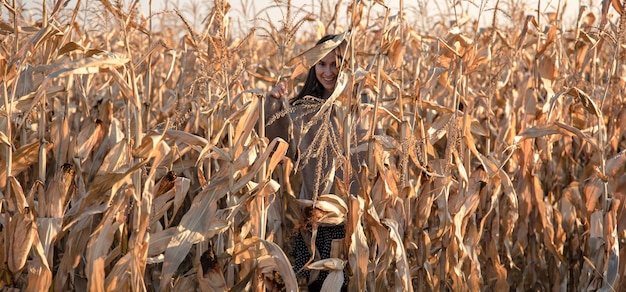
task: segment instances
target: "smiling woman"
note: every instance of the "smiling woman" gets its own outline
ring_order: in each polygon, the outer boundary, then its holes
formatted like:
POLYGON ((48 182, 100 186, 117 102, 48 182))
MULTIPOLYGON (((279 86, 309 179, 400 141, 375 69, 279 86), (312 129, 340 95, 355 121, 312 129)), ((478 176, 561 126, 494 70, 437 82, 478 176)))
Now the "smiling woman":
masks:
MULTIPOLYGON (((333 144, 337 141, 332 137, 341 129, 333 108, 324 110, 322 105, 342 91, 343 86, 338 86, 339 68, 343 59, 341 55, 345 46, 342 35, 326 35, 319 40, 313 50, 328 46, 334 47, 322 57, 310 67, 303 87, 288 105, 283 105, 282 100, 287 94, 287 86, 283 83, 279 84, 267 94, 266 113, 276 121, 267 127, 267 135, 270 140, 276 137, 280 137, 290 142, 290 149, 288 153, 291 159, 301 166, 298 169, 302 177, 299 199, 305 205, 300 224, 303 228, 295 234, 292 251, 294 271, 306 282, 309 291, 320 291, 329 271, 311 272, 308 265, 313 259, 317 261, 331 258, 333 241, 344 239, 346 231, 343 222, 333 222, 336 224, 319 224, 320 210, 317 205, 318 197, 332 193, 334 179, 336 171, 342 171, 336 165, 340 155, 333 144), (325 117, 316 120, 316 115, 325 117)), ((340 275, 339 285, 347 289, 347 284, 340 275)), ((359 185, 353 179, 352 186, 359 185)), ((340 270, 334 274, 341 274, 340 270)))
MULTIPOLYGON (((268 121, 267 135, 270 140, 276 137, 280 137, 290 142, 291 148, 289 152, 291 157, 294 161, 301 160, 306 162, 309 157, 297 157, 297 153, 307 153, 307 148, 314 143, 318 127, 306 126, 311 120, 316 113, 311 111, 311 107, 302 105, 310 102, 321 104, 331 96, 337 88, 338 68, 340 64, 342 47, 346 44, 341 40, 343 36, 333 35, 326 35, 317 42, 316 47, 333 42, 337 43, 334 48, 309 68, 304 85, 298 93, 289 103, 292 108, 284 108, 282 100, 287 94, 287 87, 286 83, 280 83, 267 94, 266 112, 267 116, 276 120, 275 122, 268 121), (307 127, 311 130, 303 130, 307 127), (294 130, 292 134, 290 128, 294 130)), ((316 197, 319 186, 313 187, 318 182, 310 181, 304 181, 300 193, 300 199, 312 200, 316 197)), ((319 174, 318 167, 313 165, 307 168, 306 163, 302 163, 303 177, 314 177, 319 174)))

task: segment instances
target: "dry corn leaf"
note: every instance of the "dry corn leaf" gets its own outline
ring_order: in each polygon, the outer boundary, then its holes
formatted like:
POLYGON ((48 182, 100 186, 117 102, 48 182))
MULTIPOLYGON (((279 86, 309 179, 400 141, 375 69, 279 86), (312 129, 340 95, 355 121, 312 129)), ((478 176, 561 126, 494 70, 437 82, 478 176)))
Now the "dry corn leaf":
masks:
MULTIPOLYGON (((206 227, 213 221, 204 218, 215 218, 215 213, 217 209, 216 201, 225 196, 227 192, 237 192, 251 181, 256 175, 260 169, 262 164, 269 160, 280 160, 286 153, 287 143, 283 141, 274 140, 244 176, 238 179, 230 190, 226 188, 218 181, 214 181, 195 197, 189 210, 182 218, 180 224, 177 228, 177 234, 172 237, 165 252, 165 259, 162 272, 161 289, 165 289, 173 274, 178 267, 193 244, 197 243, 205 239, 205 235, 206 227)), ((224 168, 221 172, 228 172, 228 168, 224 168)), ((270 174, 273 169, 268 169, 270 174)))
POLYGON ((451 114, 443 114, 435 120, 435 121, 429 128, 427 133, 428 139, 428 143, 432 145, 436 143, 444 137, 447 132, 447 127, 451 120, 454 116, 451 114))
MULTIPOLYGON (((12 114, 23 114, 29 110, 32 103, 37 93, 38 92, 32 92, 11 101, 9 106, 12 110, 11 111, 12 114)), ((66 87, 59 85, 49 85, 45 90, 45 95, 51 97, 66 91, 66 87)), ((0 115, 6 116, 5 107, 3 101, 0 109, 1 110, 0 115)))
POLYGON ((581 90, 575 87, 568 89, 567 94, 574 97, 577 101, 579 101, 588 112, 598 118, 602 118, 602 113, 596 104, 591 98, 591 97, 581 90))
POLYGON ((558 134, 570 136, 576 136, 589 143, 595 149, 599 149, 595 139, 587 135, 578 129, 568 125, 561 123, 557 122, 551 124, 541 125, 527 129, 515 137, 515 143, 518 144, 527 139, 542 137, 544 136, 558 134))
POLYGON ((404 55, 406 52, 406 47, 403 43, 401 39, 397 38, 392 41, 390 46, 388 49, 387 54, 392 65, 397 68, 401 67, 404 60, 404 55))
POLYGON ((329 273, 323 283, 320 291, 335 291, 339 290, 342 286, 344 282, 344 272, 335 270, 329 273))
POLYGON ((348 259, 350 265, 354 273, 349 283, 349 290, 358 291, 364 291, 367 277, 369 252, 369 248, 362 224, 361 217, 362 219, 363 209, 362 202, 359 198, 350 197, 350 210, 346 230, 346 238, 349 238, 348 259))
POLYGON ((8 225, 8 259, 7 263, 9 270, 16 275, 24 266, 28 257, 28 254, 31 249, 36 233, 37 228, 32 214, 27 209, 24 213, 16 213, 8 225))
POLYGON ((197 272, 198 281, 200 286, 200 291, 227 291, 228 289, 225 278, 222 270, 218 267, 206 271, 202 274, 197 272))
POLYGON ((97 213, 99 211, 101 206, 107 207, 116 195, 117 191, 125 185, 130 183, 130 175, 141 169, 148 164, 149 160, 144 160, 127 169, 126 171, 122 173, 118 172, 108 173, 96 176, 91 183, 87 196, 81 199, 81 203, 79 205, 78 216, 87 216, 87 213, 83 213, 86 209, 95 207, 97 213))
POLYGON ((620 153, 609 159, 606 162, 605 172, 607 176, 612 177, 616 179, 618 179, 619 176, 625 174, 621 171, 623 171, 625 166, 626 166, 626 151, 621 151, 620 153))
POLYGON ((124 78, 117 70, 115 67, 107 67, 107 71, 113 78, 118 87, 125 99, 129 101, 133 105, 137 108, 141 108, 140 96, 134 93, 132 86, 124 78))
MULTIPOLYGON (((169 189, 171 190, 153 199, 152 206, 152 210, 150 213, 150 221, 148 225, 160 228, 162 223, 160 221, 164 218, 170 218, 168 211, 169 211, 173 203, 172 199, 176 193, 174 189, 169 189)), ((143 195, 153 194, 146 191, 143 195)))
POLYGON ((102 141, 104 134, 102 127, 102 123, 94 122, 96 123, 88 123, 80 132, 76 138, 76 144, 77 148, 74 152, 77 157, 81 159, 83 163, 89 158, 90 152, 94 150, 102 141))
POLYGON ((241 116, 235 117, 231 117, 228 119, 239 120, 234 130, 234 135, 237 139, 234 148, 234 154, 236 158, 243 150, 245 146, 249 144, 249 141, 251 136, 250 134, 257 124, 258 117, 259 113, 258 108, 260 99, 254 98, 249 105, 243 108, 247 110, 241 112, 241 116))
MULTIPOLYGON (((563 214, 563 226, 566 230, 568 234, 575 226, 575 221, 578 217, 577 210, 586 211, 582 198, 580 190, 580 186, 578 182, 572 182, 564 189, 562 198, 561 199, 562 203, 560 213, 563 214)), ((582 216, 587 217, 586 212, 583 212, 582 216)))
POLYGON ((71 74, 92 74, 101 72, 104 70, 124 66, 129 60, 125 58, 121 58, 110 52, 105 52, 105 53, 94 55, 90 57, 74 60, 73 61, 60 63, 38 68, 38 70, 51 70, 53 73, 47 74, 45 84, 49 80, 54 80, 55 78, 67 76, 71 74))
POLYGON ((444 40, 440 39, 439 38, 437 45, 437 50, 441 50, 439 49, 442 48, 444 49, 439 52, 445 57, 450 59, 456 57, 462 57, 461 53, 458 52, 457 48, 454 48, 444 40))
MULTIPOLYGON (((12 167, 12 172, 9 176, 15 176, 30 168, 33 165, 38 162, 38 156, 40 149, 41 143, 37 141, 23 146, 13 152, 11 169, 12 167)), ((6 164, 1 162, 0 167, 0 177, 7 177, 6 168, 6 164)), ((7 180, 3 179, 0 179, 0 189, 3 189, 6 185, 7 180)), ((50 143, 46 143, 45 148, 48 151, 52 149, 53 145, 50 143)))
POLYGON ((268 241, 264 240, 260 240, 268 254, 274 258, 276 265, 274 269, 279 272, 284 282, 286 291, 297 291, 298 286, 295 274, 287 257, 283 251, 283 249, 275 243, 268 241))
POLYGON ((83 253, 91 235, 87 227, 91 227, 91 220, 87 220, 85 219, 70 227, 66 239, 66 243, 64 247, 64 253, 58 268, 58 274, 56 274, 54 281, 55 290, 60 290, 67 285, 68 277, 72 285, 77 285, 79 281, 72 277, 70 279, 69 275, 72 275, 79 264, 80 260, 84 257, 83 253))
POLYGON ((178 177, 174 185, 175 189, 174 200, 174 215, 176 215, 180 209, 183 204, 184 200, 188 193, 191 185, 191 183, 190 179, 182 177, 178 177))
POLYGON ((52 283, 52 273, 50 269, 44 248, 39 240, 39 236, 35 233, 33 247, 34 255, 33 260, 29 261, 28 274, 28 285, 26 290, 31 291, 44 291, 49 289, 52 283))
POLYGON ((624 4, 618 0, 612 0, 611 3, 613 7, 619 14, 623 16, 626 13, 624 9, 624 4))
POLYGON ((539 220, 541 223, 541 228, 536 228, 538 233, 542 235, 543 242, 549 251, 561 261, 566 262, 562 254, 558 251, 554 241, 554 238, 556 233, 552 218, 553 217, 552 206, 545 201, 545 195, 539 179, 535 176, 533 176, 532 181, 528 183, 531 187, 531 193, 534 194, 534 205, 538 211, 539 220))
POLYGON ((14 29, 13 25, 8 24, 3 21, 0 21, 0 32, 2 32, 2 34, 12 34, 14 31, 14 29))
POLYGON ((165 139, 169 139, 181 142, 191 146, 198 146, 202 147, 207 146, 208 142, 205 138, 182 131, 168 129, 165 133, 165 139))
POLYGON ((148 159, 153 157, 152 152, 156 150, 162 141, 163 135, 147 135, 142 138, 141 145, 133 149, 133 156, 142 158, 143 159, 148 159))
POLYGON ((62 229, 62 218, 43 218, 39 217, 41 218, 36 218, 38 234, 41 242, 42 248, 44 252, 44 258, 48 259, 48 258, 52 259, 52 254, 53 250, 51 248, 59 233, 62 229))
POLYGON ((430 186, 425 186, 419 194, 418 197, 415 213, 415 220, 417 224, 416 226, 419 230, 426 226, 428 218, 430 217, 431 212, 434 201, 434 197, 429 191, 430 186))
POLYGON ((98 167, 97 175, 104 175, 112 173, 117 172, 122 168, 127 165, 131 158, 129 157, 130 153, 128 145, 127 140, 123 140, 118 143, 114 145, 104 158, 99 168, 98 167))
POLYGON ((11 189, 13 196, 9 197, 8 202, 8 211, 20 213, 24 213, 28 211, 27 209, 30 205, 26 198, 22 187, 18 180, 13 176, 8 177, 9 182, 10 180, 11 189))
POLYGON ((84 51, 85 49, 84 47, 79 44, 75 42, 68 42, 59 49, 58 53, 59 57, 61 55, 67 54, 71 52, 79 50, 80 51, 84 51))
POLYGON ((172 237, 178 233, 177 228, 175 227, 171 227, 157 232, 151 233, 148 252, 147 257, 154 257, 160 254, 164 253, 172 237))
POLYGON ((311 263, 306 267, 312 270, 330 270, 330 271, 323 283, 320 291, 335 291, 339 290, 342 286, 344 282, 344 261, 340 259, 336 258, 328 258, 311 263))
POLYGON ((121 225, 126 222, 126 214, 125 210, 129 201, 128 199, 132 196, 129 190, 116 194, 111 206, 105 214, 102 220, 93 233, 87 245, 86 252, 86 274, 90 291, 105 291, 105 271, 106 265, 105 263, 113 242, 115 234, 121 225))
POLYGON ((48 216, 58 218, 62 217, 65 211, 67 203, 74 193, 75 187, 76 169, 74 165, 68 163, 64 163, 55 174, 53 179, 48 186, 46 192, 47 192, 48 202, 52 202, 51 198, 57 199, 47 207, 49 213, 44 213, 48 216))
POLYGON ((143 243, 141 244, 135 245, 133 249, 119 260, 108 274, 105 280, 105 291, 129 291, 139 287, 145 287, 144 274, 146 263, 146 256, 149 244, 147 243, 143 243))
MULTIPOLYGON (((50 23, 44 27, 34 27, 32 31, 27 33, 35 33, 32 37, 28 38, 28 41, 20 47, 19 51, 14 53, 14 60, 23 60, 26 58, 27 54, 31 53, 41 46, 41 44, 44 43, 56 34, 61 32, 59 30, 55 24, 50 23)), ((24 26, 20 27, 26 32, 29 28, 24 26)))
POLYGON ((398 233, 398 223, 392 220, 386 219, 382 219, 381 221, 385 226, 389 228, 390 234, 390 238, 392 242, 392 250, 395 263, 396 266, 395 281, 398 288, 397 290, 408 291, 413 291, 413 286, 411 282, 411 274, 410 269, 406 255, 407 255, 406 250, 405 252, 403 241, 402 242, 403 234, 398 233))
POLYGON ((542 47, 538 49, 537 54, 538 55, 543 55, 550 46, 554 43, 556 39, 557 27, 553 25, 548 25, 547 28, 547 32, 543 33, 545 34, 547 38, 542 47))
POLYGON ((42 265, 33 263, 32 266, 29 266, 29 271, 27 279, 28 284, 25 290, 30 291, 44 291, 48 290, 52 283, 53 276, 51 271, 42 265))
POLYGON ((620 251, 618 233, 617 215, 620 204, 620 199, 610 199, 608 211, 606 212, 605 219, 606 224, 605 231, 605 240, 608 250, 608 256, 606 272, 606 285, 609 287, 614 287, 618 278, 620 256, 619 255, 620 251))
POLYGON ((335 271, 333 270, 343 271, 344 267, 344 261, 338 258, 326 258, 328 259, 324 259, 313 262, 307 265, 307 269, 308 268, 312 270, 326 270, 335 271))
POLYGON ((164 291, 169 284, 173 275, 193 244, 198 243, 206 239, 203 233, 206 229, 206 226, 212 222, 217 208, 217 201, 226 195, 226 190, 223 188, 215 190, 207 189, 196 196, 188 212, 184 215, 176 229, 176 234, 172 236, 165 251, 165 255, 162 272, 162 277, 159 290, 164 291), (205 220, 210 217, 212 220, 205 220))
POLYGON ((539 64, 539 71, 543 81, 545 90, 548 90, 548 96, 545 98, 549 100, 554 96, 554 92, 552 88, 552 83, 558 76, 558 70, 556 62, 553 57, 543 57, 539 64), (552 81, 548 83, 547 80, 552 81))
POLYGON ((533 15, 527 15, 526 18, 525 23, 518 37, 517 43, 516 46, 516 52, 519 52, 527 36, 529 27, 529 24, 533 23, 535 27, 538 27, 536 20, 533 15))
POLYGON ((608 14, 613 0, 602 0, 601 13, 601 20, 599 28, 602 30, 604 29, 608 21, 608 14))
POLYGON ((12 145, 11 144, 11 143, 8 138, 4 132, 0 132, 0 142, 8 146, 12 145))
POLYGON ((248 237, 239 242, 231 248, 226 251, 233 257, 233 261, 237 264, 240 264, 246 261, 253 260, 262 255, 263 255, 263 251, 258 248, 260 241, 259 237, 248 237))
POLYGON ((345 202, 339 197, 335 195, 329 194, 317 196, 317 201, 314 202, 314 206, 322 212, 322 217, 318 219, 318 223, 327 224, 343 224, 348 211, 348 208, 345 202))

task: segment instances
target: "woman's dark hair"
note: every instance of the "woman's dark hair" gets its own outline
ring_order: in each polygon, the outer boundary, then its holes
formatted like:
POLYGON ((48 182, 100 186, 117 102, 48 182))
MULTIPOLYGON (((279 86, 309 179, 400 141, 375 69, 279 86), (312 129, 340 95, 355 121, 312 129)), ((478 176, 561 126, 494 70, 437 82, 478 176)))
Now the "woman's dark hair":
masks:
MULTIPOLYGON (((321 98, 324 92, 324 88, 317 79, 315 68, 314 64, 309 70, 304 85, 298 94, 289 102, 293 105, 296 102, 302 100, 306 96, 313 96, 319 98, 321 98)), ((336 37, 338 35, 326 35, 317 41, 316 45, 321 44, 336 37)))

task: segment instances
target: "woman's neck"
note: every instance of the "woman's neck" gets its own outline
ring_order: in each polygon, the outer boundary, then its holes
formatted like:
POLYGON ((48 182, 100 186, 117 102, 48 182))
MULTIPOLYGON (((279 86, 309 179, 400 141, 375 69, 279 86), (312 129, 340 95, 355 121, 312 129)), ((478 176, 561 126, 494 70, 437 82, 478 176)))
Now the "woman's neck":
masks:
POLYGON ((328 99, 332 94, 333 93, 327 90, 324 90, 322 94, 322 98, 324 99, 328 99))

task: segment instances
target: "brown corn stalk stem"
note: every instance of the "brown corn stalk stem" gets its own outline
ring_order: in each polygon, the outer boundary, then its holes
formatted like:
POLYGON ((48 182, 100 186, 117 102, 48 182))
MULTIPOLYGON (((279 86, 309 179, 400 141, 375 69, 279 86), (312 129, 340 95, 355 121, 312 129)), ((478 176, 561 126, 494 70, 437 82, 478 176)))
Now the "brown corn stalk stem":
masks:
MULTIPOLYGON (((265 201, 266 201, 265 193, 261 188, 256 196, 257 206, 260 206, 261 211, 259 215, 259 228, 257 236, 261 239, 265 241, 266 235, 267 214, 265 201)), ((265 99, 266 98, 264 94, 258 95, 259 101, 259 116, 258 121, 259 129, 259 138, 264 139, 265 137, 265 113, 264 109, 265 99)), ((261 278, 262 277, 260 269, 257 268, 257 275, 254 279, 255 284, 253 286, 256 291, 265 291, 265 286, 261 278)), ((257 181, 264 184, 267 170, 267 161, 261 165, 261 169, 257 175, 257 181)), ((266 150, 265 142, 262 141, 259 145, 259 152, 262 153, 266 150)), ((263 247, 261 243, 260 243, 256 246, 260 251, 263 247)))
MULTIPOLYGON (((212 159, 208 158, 206 164, 205 162, 206 167, 205 172, 205 178, 207 182, 208 182, 211 177, 212 163, 212 159)), ((211 115, 208 117, 207 126, 207 130, 209 135, 213 135, 212 131, 213 129, 215 115, 211 115)), ((207 97, 210 98, 212 97, 212 88, 211 86, 207 86, 207 97)))
MULTIPOLYGON (((493 47, 492 45, 496 43, 496 20, 498 8, 500 1, 498 0, 495 5, 495 9, 493 15, 492 30, 493 32, 491 38, 491 43, 488 49, 491 55, 493 51, 493 47)), ((491 151, 491 135, 492 135, 491 131, 488 131, 487 136, 485 143, 485 149, 484 153, 488 155, 491 151)), ((492 102, 488 101, 487 104, 487 108, 488 112, 492 112, 492 102)), ((488 115, 486 120, 486 124, 489 125, 493 122, 491 120, 492 116, 488 115)), ((494 68, 493 62, 493 58, 490 58, 488 62, 489 65, 488 68, 494 68)), ((489 88, 490 91, 489 96, 493 96, 495 90, 491 92, 495 86, 491 85, 489 88)), ((484 8, 484 0, 481 3, 481 15, 484 8)), ((475 38, 475 40, 474 50, 477 50, 478 43, 477 43, 475 38)), ((500 76, 500 73, 495 76, 500 76)))
MULTIPOLYGON (((411 123, 407 123, 407 127, 411 130, 411 136, 415 137, 417 127, 419 126, 421 131, 420 134, 420 138, 424 138, 423 125, 423 121, 420 115, 420 104, 421 100, 420 87, 421 84, 418 84, 421 65, 422 58, 419 58, 415 63, 415 68, 413 74, 414 77, 412 83, 416 86, 415 90, 415 94, 413 106, 414 115, 411 123)), ((403 143, 407 143, 406 149, 407 149, 403 155, 409 155, 408 151, 413 151, 408 142, 416 146, 413 147, 421 147, 421 144, 417 145, 419 139, 409 141, 403 140, 403 143)), ((403 181, 407 181, 409 159, 407 158, 406 166, 403 169, 402 176, 403 174, 403 181)), ((423 162, 426 160, 422 159, 421 161, 423 162)), ((420 151, 421 154, 425 151, 420 151)))
POLYGON ((43 0, 42 3, 43 24, 42 27, 46 27, 48 24, 47 0, 43 0))
MULTIPOLYGON (((537 37, 535 49, 534 65, 535 89, 535 93, 539 92, 539 88, 542 84, 541 79, 539 68, 540 62, 539 58, 538 51, 541 47, 541 39, 546 36, 542 30, 541 32, 541 0, 537 1, 537 15, 536 19, 537 23, 539 37, 537 37)), ((524 110, 524 120, 526 120, 527 113, 525 108, 526 102, 524 102, 521 106, 524 110)))
MULTIPOLYGON (((47 97, 45 93, 40 104, 41 110, 39 114, 39 138, 40 146, 39 150, 38 173, 38 179, 42 184, 39 185, 42 192, 43 190, 40 185, 45 185, 46 177, 47 153, 47 149, 46 144, 48 143, 45 139, 46 132, 47 126, 46 110, 45 106, 47 103, 47 97)), ((41 192, 40 195, 44 195, 41 192)))
MULTIPOLYGON (((266 149, 267 144, 264 141, 266 137, 265 126, 266 128, 265 119, 265 109, 266 95, 264 94, 257 95, 259 100, 258 105, 258 109, 259 113, 257 122, 258 124, 258 135, 260 139, 259 148, 259 153, 263 153, 266 149)), ((257 205, 261 207, 261 212, 259 220, 260 224, 260 229, 258 235, 260 239, 265 240, 266 238, 266 228, 267 220, 266 203, 265 205, 266 197, 264 191, 260 191, 257 196, 257 205)), ((266 177, 267 171, 267 161, 261 167, 261 169, 257 175, 257 180, 259 183, 264 182, 266 177)), ((287 11, 288 15, 291 13, 289 8, 291 3, 288 3, 288 7, 287 11)), ((262 248, 262 244, 259 243, 258 248, 260 249, 262 248)), ((281 57, 284 58, 284 54, 283 53, 281 57)), ((258 284, 262 286, 262 283, 258 284)))
MULTIPOLYGON (((5 146, 5 153, 6 159, 5 163, 6 175, 1 179, 5 180, 6 189, 6 193, 5 197, 11 197, 11 184, 8 178, 12 176, 12 163, 13 159, 12 142, 13 139, 12 134, 11 118, 13 107, 12 103, 8 102, 14 100, 20 75, 18 74, 14 81, 10 100, 8 93, 7 82, 2 82, 3 86, 3 92, 6 115, 6 123, 5 134, 9 143, 9 144, 5 146)), ((16 55, 19 50, 19 45, 18 38, 19 40, 18 19, 16 1, 12 0, 12 10, 14 22, 14 52, 16 55)), ((5 243, 5 254, 9 255, 9 245, 5 243)), ((5 209, 10 204, 5 204, 5 199, 2 199, 2 208, 5 209)), ((5 242, 9 242, 8 232, 5 232, 5 242)), ((5 218, 5 222, 9 222, 9 214, 5 211, 6 216, 5 218)), ((3 80, 7 80, 6 75, 7 71, 3 70, 3 80)), ((18 65, 17 72, 20 72, 18 65)))
MULTIPOLYGON (((604 145, 608 145, 608 131, 604 124, 604 115, 597 116, 598 130, 598 142, 600 146, 601 156, 601 162, 600 171, 603 177, 604 178, 606 177, 606 148, 604 145)), ((608 75, 617 77, 617 69, 619 65, 621 50, 621 41, 626 33, 622 30, 626 24, 622 23, 626 20, 626 15, 622 15, 620 19, 620 30, 618 31, 617 42, 615 45, 615 52, 612 61, 611 71, 608 75)), ((603 190, 601 200, 604 212, 608 212, 610 195, 608 187, 608 180, 603 179, 603 190)), ((600 109, 604 108, 605 103, 607 99, 614 78, 608 78, 600 104, 600 109)), ((597 49, 593 52, 596 53, 597 49)))
MULTIPOLYGON (((259 114, 258 123, 259 127, 258 132, 259 138, 264 139, 266 135, 265 132, 265 112, 264 107, 266 96, 263 94, 258 95, 259 101, 259 114)), ((267 215, 265 203, 265 199, 264 192, 259 192, 259 196, 257 197, 258 203, 261 207, 261 212, 260 216, 261 228, 259 235, 260 238, 264 240, 265 238, 267 215)), ((263 182, 265 179, 267 171, 267 163, 264 163, 261 168, 257 176, 258 182, 263 182)), ((266 146, 264 142, 261 142, 259 148, 259 152, 262 153, 266 150, 266 146)))
MULTIPOLYGON (((136 73, 131 62, 127 67, 129 75, 128 80, 129 78, 130 85, 133 91, 133 96, 128 98, 128 103, 129 103, 127 107, 129 132, 132 128, 134 133, 129 136, 129 142, 132 141, 132 137, 134 137, 134 143, 129 150, 135 149, 140 146, 143 138, 143 124, 141 112, 141 105, 140 103, 141 99, 138 91, 136 73), (131 101, 132 97, 136 100, 136 104, 131 101), (134 120, 134 128, 130 126, 133 125, 134 120)), ((137 193, 142 194, 141 177, 141 171, 136 171, 132 177, 133 185, 137 193)), ((132 61, 132 54, 130 50, 131 47, 129 39, 129 33, 126 26, 124 26, 125 42, 128 56, 132 61)), ((133 14, 130 12, 129 17, 133 14)), ((128 156, 132 158, 132 155, 128 156)))
MULTIPOLYGON (((464 167, 467 173, 468 178, 471 177, 472 170, 471 165, 471 154, 469 148, 465 145, 466 139, 459 139, 460 143, 459 148, 459 156, 463 158, 464 167)), ((463 116, 462 136, 460 137, 464 137, 468 135, 472 135, 471 128, 466 128, 467 123, 471 123, 471 118, 470 113, 473 108, 472 102, 467 102, 464 108, 463 116)), ((468 93, 468 78, 464 75, 461 79, 463 91, 464 95, 467 99, 468 93)), ((462 190, 467 190, 469 186, 467 186, 462 190)))
MULTIPOLYGON (((231 174, 235 172, 234 169, 234 157, 235 153, 233 148, 234 144, 233 137, 233 131, 234 131, 232 123, 229 122, 228 126, 227 137, 227 143, 231 160, 229 164, 230 172, 231 174)), ((226 97, 226 103, 228 107, 227 111, 227 115, 229 118, 232 114, 232 102, 229 89, 228 88, 229 81, 227 74, 227 72, 223 72, 223 79, 226 97)), ((234 185, 234 179, 231 175, 229 178, 229 189, 232 189, 234 185)), ((230 200, 230 191, 228 196, 230 200)), ((227 121, 227 118, 223 119, 227 121)))
MULTIPOLYGON (((352 105, 353 98, 359 99, 359 92, 354 93, 354 78, 351 78, 348 90, 347 103, 347 107, 348 113, 343 121, 344 141, 344 152, 346 164, 345 165, 343 181, 347 184, 350 180, 351 172, 350 147, 350 143, 352 119, 352 111, 353 103, 352 105)), ((358 27, 358 24, 352 23, 350 28, 353 30, 350 34, 350 38, 348 48, 345 49, 350 51, 350 72, 354 77, 355 67, 354 40, 355 36, 354 29, 358 27)), ((355 19, 354 15, 357 13, 357 4, 355 0, 352 4, 352 19, 355 19)), ((343 63, 341 65, 343 68, 343 63)))
POLYGON ((445 237, 448 236, 446 231, 444 231, 442 240, 444 242, 442 248, 440 252, 439 267, 439 287, 441 292, 447 292, 446 286, 447 272, 446 274, 447 258, 447 247, 445 244, 446 240, 445 237))
MULTIPOLYGON (((373 137, 375 132, 378 115, 377 113, 380 103, 381 96, 383 95, 383 83, 381 80, 381 74, 382 68, 384 64, 382 56, 382 53, 379 52, 378 56, 377 79, 377 86, 379 91, 376 97, 374 107, 374 111, 371 123, 370 124, 369 134, 367 164, 371 174, 376 175, 376 165, 373 154, 374 150, 374 141, 373 137)), ((386 8, 385 15, 381 32, 384 34, 387 27, 390 12, 389 8, 386 8)), ((383 36, 381 36, 379 51, 383 44, 383 36)))
MULTIPOLYGON (((7 83, 2 81, 3 89, 3 94, 5 107, 6 121, 4 132, 9 142, 12 141, 12 136, 11 131, 12 131, 10 118, 12 110, 12 105, 9 101, 7 83)), ((10 193, 10 183, 8 179, 12 171, 11 167, 12 163, 12 148, 10 144, 6 144, 8 145, 3 145, 5 149, 5 154, 6 160, 5 162, 6 176, 1 178, 0 179, 5 180, 5 183, 7 191, 7 195, 11 194, 10 193)), ((7 80, 6 79, 6 72, 2 72, 3 74, 3 79, 7 80)), ((17 82, 14 83, 17 84, 17 82)))
MULTIPOLYGON (((409 129, 409 122, 404 113, 403 104, 403 91, 400 86, 398 89, 398 101, 400 117, 400 141, 407 141, 407 132, 409 129)), ((401 171, 401 178, 400 187, 406 187, 407 185, 408 167, 408 163, 403 163, 401 171)), ((404 84, 404 72, 401 73, 402 84, 404 84)))
MULTIPOLYGON (((399 108, 401 124, 400 125, 400 141, 407 141, 407 132, 409 124, 404 114, 403 99, 403 94, 402 85, 406 83, 404 83, 404 70, 401 70, 401 80, 400 85, 398 89, 398 108, 399 108)), ((405 31, 403 23, 404 17, 404 1, 400 0, 399 25, 400 29, 401 41, 400 47, 406 46, 405 39, 405 31)), ((402 178, 401 183, 401 187, 403 188, 407 186, 408 163, 404 163, 402 166, 401 175, 402 178)))
MULTIPOLYGON (((600 161, 601 165, 599 170, 602 176, 603 185, 603 189, 600 200, 604 212, 608 212, 610 195, 609 196, 608 183, 606 179, 606 150, 607 130, 605 127, 603 115, 596 116, 598 127, 598 142, 600 146, 600 161)), ((619 60, 621 42, 620 42, 623 31, 619 30, 617 38, 618 42, 615 44, 616 48, 612 62, 610 76, 615 76, 617 65, 616 60, 619 60)), ((604 88, 604 92, 600 101, 600 109, 603 109, 613 78, 608 78, 607 83, 604 88)), ((598 57, 598 46, 594 46, 593 55, 594 53, 592 65, 593 73, 593 84, 596 85, 596 70, 595 61, 598 57)), ((624 17, 623 16, 619 19, 623 21, 624 17)), ((621 23, 619 27, 623 27, 623 23, 621 23)))
MULTIPOLYGON (((151 105, 153 101, 152 94, 152 53, 149 53, 147 61, 147 68, 145 80, 145 86, 144 95, 148 105, 151 105)), ((152 0, 149 0, 148 15, 149 26, 148 41, 148 47, 152 49, 152 34, 153 30, 152 13, 152 0)), ((149 108, 146 108, 145 115, 144 119, 146 123, 149 123, 148 119, 149 115, 149 108)))

